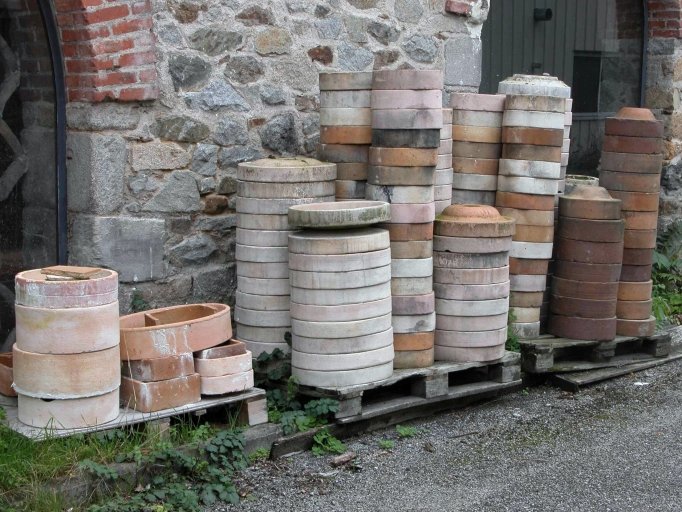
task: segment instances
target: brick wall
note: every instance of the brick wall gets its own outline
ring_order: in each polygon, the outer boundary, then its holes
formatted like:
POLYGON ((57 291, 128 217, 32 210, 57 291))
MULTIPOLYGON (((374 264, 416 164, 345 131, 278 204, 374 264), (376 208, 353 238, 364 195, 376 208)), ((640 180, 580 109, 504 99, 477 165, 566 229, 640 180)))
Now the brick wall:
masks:
POLYGON ((152 33, 151 0, 54 0, 62 39, 69 101, 99 102, 104 100, 137 101, 152 100, 158 97, 155 45, 152 33))
POLYGON ((652 38, 678 38, 682 37, 682 0, 648 0, 649 12, 649 36, 652 38))

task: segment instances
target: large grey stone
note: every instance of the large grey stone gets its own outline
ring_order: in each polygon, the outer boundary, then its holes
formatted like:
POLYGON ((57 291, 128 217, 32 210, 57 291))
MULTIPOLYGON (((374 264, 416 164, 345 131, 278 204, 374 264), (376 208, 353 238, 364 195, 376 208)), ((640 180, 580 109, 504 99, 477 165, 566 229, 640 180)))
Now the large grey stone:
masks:
POLYGON ((188 171, 174 171, 168 176, 159 192, 149 201, 142 207, 142 211, 174 213, 189 213, 201 210, 201 204, 199 191, 196 179, 192 173, 188 171))
POLYGON ((240 33, 225 30, 218 26, 200 28, 189 36, 189 44, 191 48, 201 51, 211 56, 216 56, 236 49, 243 43, 243 37, 240 33))
POLYGON ((279 82, 284 84, 293 89, 304 92, 311 92, 317 90, 319 81, 319 73, 316 65, 307 59, 277 59, 270 62, 270 75, 277 78, 279 82))
POLYGON ((418 23, 423 16, 424 10, 422 6, 422 2, 413 0, 395 0, 394 12, 397 18, 401 21, 409 23, 418 23))
POLYGON ((225 75, 228 79, 235 81, 242 84, 251 83, 256 81, 263 76, 265 71, 264 67, 258 59, 250 56, 242 56, 241 55, 226 58, 225 75))
POLYGON ((344 23, 349 41, 357 43, 364 43, 368 42, 368 35, 367 37, 369 19, 352 16, 349 16, 344 19, 344 23))
POLYGON ((219 147, 212 144, 198 144, 195 149, 193 154, 190 168, 193 171, 204 176, 214 176, 216 172, 217 168, 218 155, 219 147))
POLYGON ((132 193, 137 197, 146 193, 154 191, 158 189, 158 184, 148 173, 142 172, 128 178, 128 186, 132 193))
POLYGON ((194 275, 193 280, 193 286, 192 299, 196 302, 214 302, 230 304, 234 304, 234 297, 236 289, 236 263, 229 263, 213 268, 203 270, 194 275))
POLYGON ((163 261, 165 234, 165 222, 161 219, 151 218, 107 217, 77 215, 73 223, 70 241, 70 263, 77 265, 99 266, 116 270, 122 282, 136 282, 153 280, 165 277, 166 269, 163 261))
POLYGON ((373 8, 378 6, 380 0, 348 0, 348 3, 355 7, 359 9, 368 9, 373 8))
POLYGON ((438 46, 434 37, 422 35, 423 34, 415 34, 403 42, 402 46, 406 53, 415 61, 425 63, 432 63, 436 58, 438 51, 438 46))
POLYGON ((229 234, 233 228, 237 227, 237 214, 234 213, 224 215, 205 217, 198 219, 195 225, 197 230, 213 232, 223 235, 229 234))
POLYGON ((199 179, 199 191, 201 196, 208 194, 215 191, 216 183, 215 178, 211 177, 207 177, 199 179))
POLYGON ((481 40, 468 37, 459 37, 446 41, 444 50, 445 70, 444 80, 446 85, 479 87, 481 79, 481 40))
POLYGON ((260 87, 260 95, 261 99, 265 104, 270 105, 280 105, 286 103, 287 95, 286 90, 282 87, 272 84, 262 84, 260 87))
POLYGON ((294 114, 290 112, 273 117, 260 131, 260 135, 263 147, 267 148, 280 154, 296 154, 299 150, 301 143, 296 127, 295 118, 294 114))
POLYGON ((256 52, 262 55, 279 55, 289 53, 292 43, 292 39, 288 31, 282 28, 273 27, 262 31, 256 35, 254 42, 256 52))
POLYGON ((175 54, 170 56, 168 62, 170 75, 176 90, 192 88, 202 83, 207 79, 211 72, 211 65, 200 57, 182 54, 175 54))
POLYGON ((325 19, 316 20, 315 24, 318 34, 321 39, 329 39, 334 40, 338 38, 343 28, 343 24, 340 19, 336 18, 325 18, 325 19))
POLYGON ((234 167, 239 163, 255 160, 261 157, 261 153, 253 148, 246 146, 234 146, 232 147, 222 148, 219 153, 218 160, 218 165, 220 169, 228 169, 234 167))
POLYGON ((245 25, 249 26, 258 25, 270 25, 274 24, 275 20, 274 16, 271 10, 256 5, 248 7, 237 14, 235 18, 245 25))
POLYGON ((372 64, 374 57, 373 53, 365 48, 347 43, 344 42, 339 45, 338 50, 338 64, 341 69, 351 71, 360 71, 364 70, 372 64))
POLYGON ((172 116, 163 116, 157 120, 154 132, 159 138, 164 139, 182 142, 199 142, 206 138, 210 132, 209 127, 205 124, 201 122, 185 116, 172 116))
POLYGON ((169 253, 172 262, 177 262, 183 265, 192 265, 204 263, 217 251, 217 247, 213 239, 208 235, 201 233, 185 239, 178 244, 170 248, 169 253))
POLYGON ((385 45, 398 40, 400 33, 399 29, 389 24, 372 20, 369 24, 367 29, 370 35, 372 35, 376 40, 385 45))
POLYGON ((205 88, 198 92, 186 93, 184 96, 186 104, 191 108, 198 108, 203 110, 212 111, 218 110, 222 108, 226 108, 237 111, 248 111, 250 107, 244 98, 229 84, 221 80, 209 83, 205 88))
POLYGON ((123 200, 124 175, 127 158, 127 145, 125 139, 119 135, 78 132, 71 132, 68 137, 68 152, 70 156, 67 167, 67 188, 68 206, 71 211, 98 214, 107 214, 115 212, 121 205, 123 200))
POLYGON ((93 104, 75 103, 67 103, 67 122, 69 127, 75 130, 90 131, 115 130, 134 130, 140 122, 140 108, 136 105, 125 105, 114 103, 97 103, 93 104))
POLYGON ((240 145, 248 143, 248 132, 244 123, 228 118, 223 118, 217 125, 213 137, 213 141, 219 145, 223 146, 240 145))
POLYGON ((179 28, 175 24, 171 23, 159 23, 156 28, 156 34, 160 41, 167 44, 179 46, 184 42, 182 34, 179 28))
POLYGON ((183 147, 178 144, 171 142, 147 142, 145 143, 137 143, 132 146, 132 166, 134 170, 166 170, 182 168, 187 166, 190 161, 190 155, 183 147))

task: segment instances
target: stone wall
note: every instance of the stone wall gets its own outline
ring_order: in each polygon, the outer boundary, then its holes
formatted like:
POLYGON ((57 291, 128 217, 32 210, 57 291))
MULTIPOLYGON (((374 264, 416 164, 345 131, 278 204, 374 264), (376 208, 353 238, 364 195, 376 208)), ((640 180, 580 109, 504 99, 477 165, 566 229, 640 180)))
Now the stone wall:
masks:
MULTIPOLYGON (((151 306, 183 302, 214 301, 232 303, 236 281, 234 258, 236 164, 268 155, 313 154, 318 141, 319 121, 318 75, 319 71, 366 70, 389 67, 443 68, 447 91, 477 90, 480 80, 480 29, 488 10, 488 0, 279 0, 259 3, 247 0, 157 0, 150 2, 128 0, 128 12, 152 13, 149 33, 154 44, 156 78, 147 101, 133 101, 117 86, 106 87, 119 93, 114 102, 104 102, 96 95, 68 104, 68 185, 70 220, 70 262, 105 266, 121 272, 121 308, 129 308, 134 289, 151 306)), ((87 0, 86 13, 109 7, 97 0, 87 0)), ((136 35, 147 45, 144 25, 138 23, 136 35)), ((96 72, 104 84, 113 69, 96 72)), ((74 5, 81 0, 60 0, 74 5)))

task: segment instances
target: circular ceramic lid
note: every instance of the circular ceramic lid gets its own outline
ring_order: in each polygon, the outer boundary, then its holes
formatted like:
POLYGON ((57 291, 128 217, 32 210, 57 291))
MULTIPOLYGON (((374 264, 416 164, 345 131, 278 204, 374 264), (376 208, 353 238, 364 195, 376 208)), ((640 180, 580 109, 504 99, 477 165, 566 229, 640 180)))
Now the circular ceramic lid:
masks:
POLYGON ((390 204, 380 201, 359 201, 330 202, 316 203, 292 206, 288 209, 289 226, 311 229, 324 229, 337 228, 342 229, 355 227, 368 226, 390 220, 390 204))

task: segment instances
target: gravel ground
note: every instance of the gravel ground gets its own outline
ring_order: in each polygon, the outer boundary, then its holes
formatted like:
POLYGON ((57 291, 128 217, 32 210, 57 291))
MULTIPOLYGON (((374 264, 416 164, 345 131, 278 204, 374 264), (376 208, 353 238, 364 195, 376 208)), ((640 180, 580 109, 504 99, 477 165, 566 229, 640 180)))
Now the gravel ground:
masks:
POLYGON ((415 437, 399 439, 394 427, 346 440, 347 448, 358 455, 354 464, 336 470, 330 464, 331 456, 316 457, 309 452, 274 461, 258 462, 237 479, 243 499, 239 505, 212 507, 209 512, 238 511, 385 511, 408 510, 473 511, 682 511, 682 360, 607 382, 573 395, 547 386, 525 390, 483 404, 409 423, 420 430, 415 437), (394 439, 395 447, 391 450, 380 449, 379 440, 394 439))

